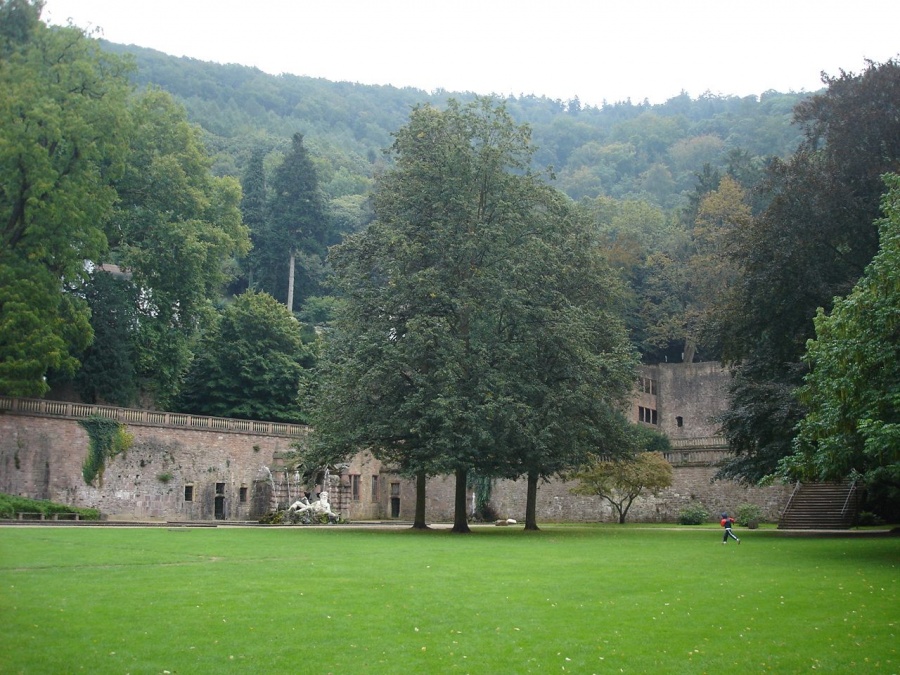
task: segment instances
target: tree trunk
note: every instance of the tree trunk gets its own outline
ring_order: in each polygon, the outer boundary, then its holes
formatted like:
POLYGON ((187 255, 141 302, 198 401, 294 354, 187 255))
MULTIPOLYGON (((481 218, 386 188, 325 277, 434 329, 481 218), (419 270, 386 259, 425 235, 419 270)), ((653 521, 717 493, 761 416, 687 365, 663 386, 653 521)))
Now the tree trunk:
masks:
POLYGON ((539 476, 536 472, 529 472, 527 482, 527 491, 525 521, 525 531, 538 531, 539 529, 536 523, 536 496, 539 476))
POLYGON ((471 531, 468 525, 467 518, 467 492, 466 487, 467 469, 456 469, 456 476, 454 523, 452 532, 461 533, 468 533, 471 531))
POLYGON ((427 476, 423 471, 416 474, 416 502, 413 529, 429 529, 425 519, 426 507, 426 484, 427 476))
POLYGON ((685 342, 683 354, 682 355, 684 363, 692 363, 696 352, 696 342, 692 339, 687 339, 685 342))
POLYGON ((293 313, 294 283, 295 271, 295 251, 292 250, 290 254, 289 271, 288 284, 287 307, 290 312, 293 313))
POLYGON ((633 502, 640 492, 638 489, 638 492, 633 494, 624 501, 623 500, 624 509, 620 506, 619 510, 620 516, 619 523, 624 524, 626 520, 627 513, 628 513, 633 502))

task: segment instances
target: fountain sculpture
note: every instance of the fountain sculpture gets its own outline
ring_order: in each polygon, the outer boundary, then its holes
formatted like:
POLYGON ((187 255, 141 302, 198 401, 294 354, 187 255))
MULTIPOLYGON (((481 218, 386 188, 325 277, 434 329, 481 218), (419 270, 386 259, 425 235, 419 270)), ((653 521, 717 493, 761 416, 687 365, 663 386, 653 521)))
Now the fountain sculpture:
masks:
POLYGON ((337 523, 340 517, 331 510, 327 491, 324 491, 319 494, 319 499, 312 502, 305 496, 293 503, 288 510, 288 515, 292 520, 295 518, 302 522, 315 522, 321 520, 326 517, 328 523, 337 523))

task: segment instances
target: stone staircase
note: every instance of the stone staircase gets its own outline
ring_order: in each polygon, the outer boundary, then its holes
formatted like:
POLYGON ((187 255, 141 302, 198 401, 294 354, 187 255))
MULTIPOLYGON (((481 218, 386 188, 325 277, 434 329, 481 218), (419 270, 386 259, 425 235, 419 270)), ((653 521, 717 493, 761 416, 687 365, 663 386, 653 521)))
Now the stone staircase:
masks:
POLYGON ((778 529, 848 529, 854 524, 859 506, 859 494, 855 483, 843 482, 841 483, 798 483, 778 523, 778 529))

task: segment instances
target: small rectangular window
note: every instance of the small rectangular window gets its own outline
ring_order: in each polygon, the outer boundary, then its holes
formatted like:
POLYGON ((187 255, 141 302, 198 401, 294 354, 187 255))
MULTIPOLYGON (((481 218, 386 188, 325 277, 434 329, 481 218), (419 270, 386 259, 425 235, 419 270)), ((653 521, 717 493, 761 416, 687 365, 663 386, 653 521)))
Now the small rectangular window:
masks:
POLYGON ((184 502, 193 502, 193 484, 189 485, 184 485, 184 502))
POLYGON ((248 498, 248 488, 243 486, 239 488, 239 501, 242 503, 246 503, 248 498))
POLYGON ((357 473, 350 476, 351 482, 351 499, 357 502, 360 498, 360 477, 357 473))
POLYGON ((225 483, 216 483, 216 487, 215 491, 217 495, 223 495, 225 490, 225 483))
POLYGON ((373 474, 371 485, 371 501, 377 502, 379 497, 378 492, 378 476, 373 474))

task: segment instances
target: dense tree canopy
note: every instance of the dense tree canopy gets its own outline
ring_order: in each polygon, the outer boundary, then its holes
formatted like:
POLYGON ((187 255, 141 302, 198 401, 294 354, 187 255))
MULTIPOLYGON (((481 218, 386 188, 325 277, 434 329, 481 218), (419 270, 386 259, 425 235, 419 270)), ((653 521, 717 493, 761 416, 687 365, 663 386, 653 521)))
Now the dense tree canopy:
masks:
POLYGON ((228 278, 227 261, 248 251, 249 237, 240 215, 240 186, 234 178, 217 178, 210 173, 210 160, 202 144, 197 128, 186 121, 183 110, 164 92, 152 90, 137 96, 131 103, 130 118, 133 122, 124 176, 114 182, 118 200, 109 237, 115 259, 132 273, 134 282, 141 290, 141 318, 138 324, 139 361, 138 370, 144 389, 154 394, 158 403, 164 405, 176 395, 182 377, 190 362, 192 342, 228 278))
POLYGON ((215 325, 202 339, 198 355, 187 375, 177 407, 187 412, 216 416, 301 423, 307 420, 297 399, 307 372, 313 365, 313 352, 303 342, 301 325, 286 308, 268 294, 248 291, 234 299, 224 310, 215 325))
MULTIPOLYGON (((47 391, 46 374, 72 376, 92 338, 91 308, 98 322, 113 309, 99 304, 114 297, 85 286, 92 266, 112 261, 124 267, 140 290, 139 321, 117 324, 133 333, 134 363, 142 385, 163 406, 176 392, 191 355, 191 342, 227 276, 226 261, 248 250, 248 236, 239 214, 240 189, 235 179, 214 177, 197 127, 187 123, 184 112, 169 95, 155 89, 133 96, 124 61, 100 50, 100 44, 75 27, 51 28, 39 21, 40 3, 2 2, 0 81, 0 223, 2 234, 0 261, 0 390, 7 394, 40 395, 47 391)), ((79 386, 93 398, 111 391, 97 368, 79 377, 79 386)))
POLYGON ((773 161, 763 187, 770 202, 764 213, 736 232, 731 250, 738 263, 739 283, 723 318, 721 335, 726 357, 736 368, 730 408, 724 419, 724 430, 738 456, 725 469, 724 474, 754 480, 773 473, 781 459, 790 453, 795 427, 805 413, 792 394, 807 371, 802 359, 806 341, 814 335, 813 319, 819 306, 829 312, 834 297, 848 294, 877 250, 877 221, 880 199, 885 189, 880 175, 900 169, 900 62, 892 61, 871 65, 860 75, 845 73, 827 80, 828 90, 797 107, 797 120, 805 130, 804 144, 788 162, 773 161))
MULTIPOLYGON (((685 92, 661 104, 623 101, 594 106, 531 95, 507 98, 506 105, 515 122, 531 126, 536 146, 532 167, 552 166, 557 175, 557 187, 575 200, 603 196, 623 200, 643 199, 667 210, 680 207, 706 163, 723 170, 732 151, 744 151, 756 160, 770 156, 787 157, 796 147, 801 134, 790 125, 793 106, 809 94, 768 91, 759 96, 728 96, 705 93, 693 98, 685 92)), ((149 49, 104 43, 105 48, 135 55, 138 68, 134 79, 138 85, 156 84, 170 92, 188 109, 191 120, 202 125, 209 135, 209 145, 217 154, 217 166, 223 172, 239 176, 255 145, 262 137, 270 148, 285 143, 300 130, 311 153, 322 160, 319 166, 321 187, 330 198, 366 192, 369 179, 385 164, 381 151, 391 143, 391 134, 403 124, 410 108, 420 103, 442 108, 450 97, 468 103, 475 94, 366 85, 290 75, 273 76, 249 67, 216 64, 169 56, 149 49)))
POLYGON ((808 413, 799 424, 794 454, 782 461, 781 470, 789 476, 805 480, 839 480, 847 478, 862 478, 868 483, 887 482, 897 494, 900 489, 900 177, 892 175, 887 178, 890 189, 883 201, 884 219, 880 221, 880 249, 849 296, 837 299, 829 315, 821 308, 815 318, 816 338, 808 342, 806 358, 812 369, 797 392, 808 413))
POLYGON ((452 101, 443 112, 428 106, 414 108, 409 123, 398 132, 393 148, 396 168, 379 179, 375 201, 376 222, 331 252, 338 284, 345 295, 345 307, 337 322, 315 422, 326 443, 346 451, 365 446, 412 473, 456 474, 455 531, 467 531, 465 493, 467 472, 473 469, 486 476, 550 473, 561 468, 546 449, 560 442, 586 451, 610 430, 611 413, 631 388, 634 360, 622 327, 613 312, 615 288, 566 201, 529 171, 531 150, 528 129, 516 126, 502 107, 485 98, 465 106, 452 101), (574 255, 572 267, 560 267, 566 255, 574 255), (564 269, 576 274, 566 286, 564 269))
MULTIPOLYGON (((678 359, 686 352, 682 316, 692 300, 690 279, 684 268, 691 250, 683 243, 694 223, 699 197, 718 186, 719 177, 727 172, 746 189, 753 184, 767 156, 787 157, 795 148, 802 134, 790 124, 793 106, 809 96, 769 91, 758 97, 704 95, 693 99, 685 92, 662 104, 611 102, 597 107, 534 96, 509 97, 504 101, 513 120, 531 126, 535 145, 530 167, 535 170, 552 165, 557 187, 575 200, 604 202, 604 217, 613 212, 605 206, 619 204, 634 224, 641 250, 638 264, 626 271, 631 298, 627 320, 632 339, 648 362, 678 359), (698 186, 698 173, 716 177, 714 183, 698 186), (691 212, 683 223, 677 214, 686 206, 691 212)), ((368 196, 373 176, 393 163, 393 156, 382 152, 413 106, 424 102, 441 108, 451 95, 445 91, 431 92, 337 82, 289 75, 271 76, 253 68, 173 58, 152 50, 104 43, 106 49, 134 54, 138 68, 134 78, 140 86, 156 84, 171 92, 188 110, 190 119, 202 125, 215 156, 214 171, 246 178, 253 163, 256 184, 271 186, 278 163, 293 151, 292 137, 300 131, 328 207, 330 232, 326 240, 331 246, 342 234, 359 230, 371 220, 368 196), (264 173, 258 172, 257 149, 265 147, 264 173)), ((251 285, 286 300, 287 282, 283 264, 252 261, 266 256, 265 229, 247 212, 255 249, 233 291, 251 285), (262 278, 273 271, 283 276, 276 287, 262 278)), ((298 254, 296 311, 302 312, 310 294, 330 293, 327 284, 317 287, 322 269, 318 255, 298 254)), ((719 340, 697 346, 698 358, 719 358, 719 340)), ((472 101, 473 94, 452 95, 462 102, 472 101)), ((758 201, 750 195, 748 201, 756 210, 758 201)))
POLYGON ((72 373, 79 365, 75 355, 91 341, 88 306, 76 292, 87 276, 83 261, 103 257, 107 247, 104 227, 109 221, 116 194, 109 181, 122 173, 127 146, 126 103, 129 90, 124 62, 101 51, 98 44, 76 28, 49 28, 38 20, 40 5, 13 0, 0 1, 0 149, 0 391, 7 394, 42 395, 48 388, 44 378, 50 368, 72 373))
POLYGON ((129 406, 135 403, 139 392, 137 340, 140 292, 128 275, 95 267, 83 291, 84 296, 91 310, 91 326, 94 334, 92 343, 81 357, 81 366, 74 378, 75 387, 85 402, 129 406))

